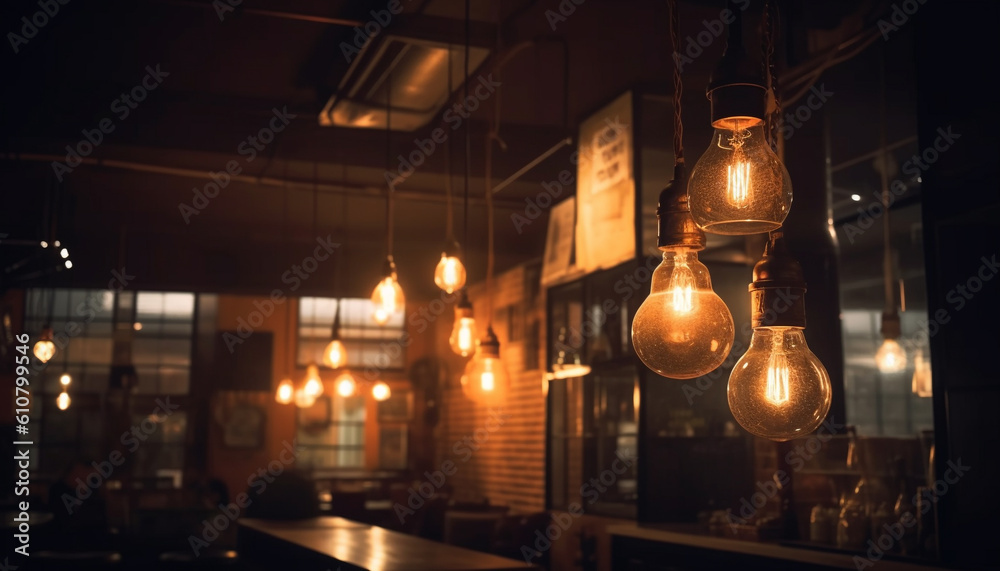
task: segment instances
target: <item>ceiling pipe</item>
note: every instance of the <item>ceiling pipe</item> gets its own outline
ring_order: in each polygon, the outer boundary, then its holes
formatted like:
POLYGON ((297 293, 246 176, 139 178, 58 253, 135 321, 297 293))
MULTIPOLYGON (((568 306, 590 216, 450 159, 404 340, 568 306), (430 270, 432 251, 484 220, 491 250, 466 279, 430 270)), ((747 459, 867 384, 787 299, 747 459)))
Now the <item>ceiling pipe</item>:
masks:
MULTIPOLYGON (((262 177, 246 175, 230 175, 234 182, 307 191, 312 192, 315 188, 326 193, 380 199, 384 199, 384 189, 372 185, 319 183, 266 176, 262 177)), ((204 180, 213 180, 211 171, 111 159, 81 158, 82 165, 173 176, 204 180)), ((395 199, 413 202, 442 203, 446 202, 446 196, 436 192, 420 190, 401 191, 397 189, 394 194, 395 199)), ((0 153, 0 160, 49 163, 65 161, 65 156, 31 153, 0 153)), ((509 201, 494 202, 495 206, 515 211, 524 209, 523 202, 509 201)), ((470 203, 480 206, 485 206, 485 198, 470 199, 470 203)))

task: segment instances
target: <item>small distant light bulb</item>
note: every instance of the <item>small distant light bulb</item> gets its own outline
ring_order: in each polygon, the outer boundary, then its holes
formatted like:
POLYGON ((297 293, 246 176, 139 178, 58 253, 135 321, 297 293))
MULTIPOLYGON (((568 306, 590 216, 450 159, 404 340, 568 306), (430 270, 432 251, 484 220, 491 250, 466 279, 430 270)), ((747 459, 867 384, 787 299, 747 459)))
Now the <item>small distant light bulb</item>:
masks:
POLYGON ((324 350, 324 364, 334 369, 340 369, 346 362, 346 350, 343 343, 338 339, 334 339, 328 344, 324 350))
POLYGON ((57 240, 53 242, 55 247, 60 247, 60 241, 57 240))
POLYGON ((295 395, 294 385, 291 379, 286 377, 287 378, 281 380, 277 388, 275 399, 279 404, 289 404, 292 402, 295 395))
POLYGON ((64 373, 60 376, 59 380, 60 384, 64 387, 65 387, 71 384, 71 377, 68 373, 64 373))
POLYGON ((353 376, 349 371, 346 371, 340 375, 335 382, 336 391, 338 395, 344 398, 347 398, 355 395, 357 391, 357 383, 353 376))
POLYGON ((389 386, 383 381, 378 381, 372 388, 372 395, 375 400, 381 402, 387 400, 391 395, 391 390, 389 386))
POLYGON ((74 266, 73 265, 71 261, 67 259, 65 262, 65 267, 68 269, 70 269, 74 266))
POLYGON ((71 403, 71 399, 67 392, 62 392, 57 398, 57 406, 59 409, 64 411, 68 409, 71 403))
POLYGON ((508 374, 499 354, 499 342, 490 327, 485 338, 480 341, 475 355, 466 366, 461 381, 463 392, 469 399, 481 404, 497 404, 505 398, 509 380, 508 374))
POLYGON ((384 277, 379 282, 372 293, 371 300, 374 306, 373 313, 373 319, 380 325, 385 325, 395 313, 401 312, 406 303, 403 291, 398 281, 394 262, 391 256, 386 260, 384 277))
POLYGON ((905 371, 907 364, 907 356, 904 348, 894 339, 885 339, 875 355, 876 365, 881 373, 888 374, 899 373, 905 371))
POLYGON ((314 364, 310 364, 307 369, 306 380, 303 387, 306 393, 315 399, 323 394, 324 390, 323 383, 319 373, 318 367, 314 364))
POLYGON ((852 194, 851 197, 852 200, 856 202, 858 202, 861 200, 861 196, 858 194, 852 194))
POLYGON ((40 338, 33 347, 33 353, 37 359, 43 363, 47 362, 55 355, 55 346, 52 340, 53 338, 53 332, 50 327, 46 327, 42 330, 40 338))
POLYGON ((140 322, 134 322, 133 325, 133 329, 136 331, 141 331, 143 327, 142 323, 140 322))
POLYGON ((43 248, 47 248, 48 246, 48 242, 43 240, 43 241, 40 242, 41 247, 43 248))
POLYGON ((467 275, 465 267, 458 257, 447 253, 442 253, 441 258, 435 270, 434 279, 436 285, 445 292, 450 294, 460 289, 465 285, 467 275))
POLYGON ((60 256, 65 259, 69 257, 68 249, 64 248, 62 248, 60 252, 60 256))
POLYGON ((472 306, 463 290, 461 299, 455 309, 455 315, 453 328, 449 340, 450 348, 457 354, 463 357, 467 357, 473 354, 475 350, 475 338, 476 326, 472 306))
POLYGON ((308 408, 313 406, 317 398, 307 393, 304 387, 300 387, 295 389, 293 398, 296 406, 300 408, 308 408))

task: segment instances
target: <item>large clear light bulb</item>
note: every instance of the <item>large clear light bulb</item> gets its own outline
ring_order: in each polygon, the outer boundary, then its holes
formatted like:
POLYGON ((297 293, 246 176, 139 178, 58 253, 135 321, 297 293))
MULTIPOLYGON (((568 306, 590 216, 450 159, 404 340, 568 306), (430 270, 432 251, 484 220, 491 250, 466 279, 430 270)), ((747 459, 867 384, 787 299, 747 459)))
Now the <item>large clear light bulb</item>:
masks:
POLYGON ((505 397, 509 382, 508 374, 499 354, 499 342, 490 327, 486 337, 480 341, 474 357, 466 366, 461 381, 463 392, 467 398, 481 404, 496 405, 502 402, 505 397))
POLYGON ((293 382, 288 376, 280 381, 276 390, 275 399, 279 404, 290 404, 293 400, 295 391, 293 382))
POLYGON ((698 259, 696 252, 683 248, 664 251, 662 262, 653 273, 650 294, 638 309, 632 324, 632 341, 636 352, 645 365, 662 376, 677 379, 688 379, 703 375, 717 368, 728 357, 734 338, 734 323, 728 307, 712 289, 709 271, 698 259))
POLYGON ((729 379, 728 398, 730 408, 737 422, 745 429, 755 435, 777 441, 784 441, 807 435, 822 423, 831 405, 832 393, 830 378, 824 366, 808 348, 802 327, 759 327, 754 329, 749 349, 736 364, 729 379))
POLYGON ((405 299, 402 288, 399 283, 394 263, 391 256, 386 260, 386 270, 384 276, 376 286, 371 297, 373 305, 373 317, 377 324, 385 325, 394 314, 402 311, 405 304, 405 299))
POLYGON ((346 364, 346 349, 343 343, 338 339, 333 339, 325 348, 323 354, 323 361, 326 366, 336 369, 340 368, 346 364))
POLYGON ((476 326, 472 306, 468 298, 464 291, 460 300, 455 310, 455 315, 453 327, 449 340, 450 346, 453 352, 463 357, 471 356, 476 348, 475 340, 476 326))
POLYGON ((450 255, 446 252, 443 252, 440 260, 436 267, 434 275, 434 283, 441 289, 450 294, 460 289, 465 285, 467 276, 465 267, 458 256, 450 255))
POLYGON ((905 350, 895 339, 887 338, 883 342, 877 351, 875 357, 876 364, 879 371, 884 374, 890 374, 904 372, 907 366, 907 356, 905 350))
POLYGON ((716 128, 707 151, 699 158, 692 171, 688 186, 690 208, 695 221, 706 232, 729 235, 741 235, 768 232, 781 226, 790 209, 792 198, 792 187, 788 171, 766 141, 763 124, 756 120, 757 125, 749 126, 749 120, 736 119, 717 123, 721 128, 716 128))

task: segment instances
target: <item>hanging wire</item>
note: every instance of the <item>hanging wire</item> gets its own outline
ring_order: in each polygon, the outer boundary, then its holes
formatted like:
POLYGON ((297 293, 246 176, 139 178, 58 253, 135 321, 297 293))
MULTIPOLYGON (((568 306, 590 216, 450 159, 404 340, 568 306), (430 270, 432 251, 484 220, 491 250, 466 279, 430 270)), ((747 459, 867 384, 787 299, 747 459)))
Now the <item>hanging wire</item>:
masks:
POLYGON ((683 145, 683 130, 681 106, 683 87, 680 69, 678 65, 678 53, 679 21, 676 0, 668 0, 668 8, 670 19, 669 28, 671 47, 671 59, 674 63, 673 70, 673 145, 676 165, 684 164, 683 145))
MULTIPOLYGON (((390 172, 391 166, 391 99, 392 77, 391 72, 386 79, 386 173, 390 172)), ((393 190, 394 184, 390 183, 387 188, 386 211, 386 236, 387 256, 391 258, 393 249, 393 230, 392 226, 393 190)))
MULTIPOLYGON (((468 224, 469 218, 469 177, 471 169, 471 155, 470 122, 466 119, 464 132, 465 140, 464 196, 463 243, 464 247, 469 248, 468 224)), ((469 90, 468 86, 469 78, 470 54, 470 0, 465 0, 464 43, 464 74, 462 107, 466 106, 469 95, 469 90)))
POLYGON ((768 143, 776 153, 779 145, 778 135, 780 130, 781 112, 781 97, 776 70, 775 53, 776 40, 779 27, 779 17, 777 3, 765 0, 761 18, 761 29, 764 40, 762 44, 762 64, 764 68, 765 82, 768 91, 774 102, 774 109, 765 116, 765 135, 768 143))
MULTIPOLYGON (((454 230, 453 219, 454 215, 451 173, 451 146, 450 137, 445 140, 445 180, 446 202, 447 215, 446 222, 446 238, 450 244, 454 240, 454 230)), ((447 74, 448 96, 451 97, 452 91, 452 53, 451 44, 449 43, 447 48, 448 52, 447 63, 447 74)))
POLYGON ((881 53, 880 80, 880 128, 881 164, 880 172, 881 178, 881 194, 883 210, 883 273, 885 293, 885 310, 889 313, 896 313, 892 277, 892 258, 890 241, 889 192, 888 173, 889 159, 887 125, 886 51, 884 47, 881 53))

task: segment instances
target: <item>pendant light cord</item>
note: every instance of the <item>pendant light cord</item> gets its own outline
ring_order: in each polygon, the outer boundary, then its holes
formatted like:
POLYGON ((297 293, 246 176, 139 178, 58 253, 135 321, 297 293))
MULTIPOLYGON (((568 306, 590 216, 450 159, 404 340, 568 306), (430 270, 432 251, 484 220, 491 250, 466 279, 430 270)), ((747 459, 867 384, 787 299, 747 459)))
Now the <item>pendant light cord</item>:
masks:
MULTIPOLYGON (((454 230, 453 219, 454 215, 451 173, 451 150, 450 137, 445 142, 445 181, 446 203, 447 216, 446 221, 446 237, 450 247, 450 242, 454 241, 454 230)), ((447 48, 448 52, 447 63, 447 74, 448 96, 451 97, 452 91, 452 53, 451 44, 449 43, 447 48)))
POLYGON ((880 71, 880 120, 881 166, 880 170, 881 180, 881 192, 883 211, 883 273, 885 293, 885 311, 892 314, 896 313, 892 280, 892 261, 890 239, 889 193, 888 172, 889 159, 887 125, 887 86, 885 49, 883 47, 880 71))
POLYGON ((674 130, 673 137, 673 145, 676 165, 684 164, 683 145, 682 102, 683 88, 680 69, 678 65, 678 54, 679 20, 676 0, 668 0, 668 7, 670 19, 669 27, 673 66, 673 126, 674 130))
MULTIPOLYGON (((391 166, 391 100, 392 76, 390 72, 386 79, 386 172, 390 172, 391 166)), ((393 251, 393 229, 392 225, 393 211, 393 190, 394 184, 390 183, 387 188, 386 211, 386 234, 387 256, 391 258, 393 251)))
POLYGON ((776 70, 775 53, 775 47, 780 21, 777 3, 770 0, 765 0, 761 18, 761 26, 764 39, 762 43, 762 57, 765 79, 768 89, 774 100, 774 110, 766 115, 765 135, 770 146, 777 152, 779 141, 780 124, 782 108, 781 101, 781 93, 776 70))
MULTIPOLYGON (((464 198, 463 237, 463 246, 469 248, 468 222, 469 218, 469 177, 471 169, 471 153, 470 122, 466 121, 464 130, 465 140, 464 198)), ((468 86, 470 61, 470 0, 465 0, 464 41, 465 45, 463 95, 462 106, 465 106, 469 96, 469 90, 468 86)))

